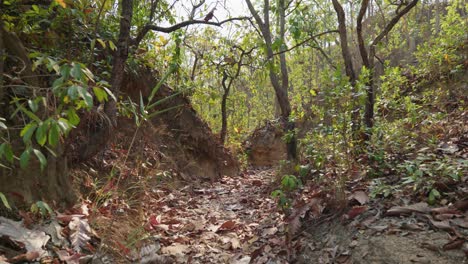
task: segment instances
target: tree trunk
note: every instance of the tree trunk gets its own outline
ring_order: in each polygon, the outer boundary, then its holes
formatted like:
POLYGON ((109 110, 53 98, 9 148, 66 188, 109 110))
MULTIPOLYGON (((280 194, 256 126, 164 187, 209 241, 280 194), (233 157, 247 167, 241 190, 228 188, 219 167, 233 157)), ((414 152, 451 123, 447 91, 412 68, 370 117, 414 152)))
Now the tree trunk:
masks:
MULTIPOLYGON (((369 141, 371 137, 372 133, 372 129, 374 124, 374 106, 375 96, 374 91, 375 89, 374 84, 375 72, 374 65, 375 49, 378 43, 380 43, 390 32, 403 16, 408 13, 411 9, 415 7, 419 0, 413 0, 404 7, 401 11, 397 12, 395 16, 387 23, 385 27, 371 43, 369 49, 369 53, 367 59, 363 59, 368 65, 370 72, 368 83, 366 83, 366 96, 367 94, 366 102, 364 119, 365 127, 366 125, 365 141, 369 141)), ((363 4, 364 4, 368 1, 364 1, 363 4)))
POLYGON ((226 72, 224 70, 223 75, 222 84, 224 92, 222 96, 221 107, 222 125, 220 133, 220 139, 222 144, 224 145, 226 139, 227 129, 227 111, 226 106, 230 88, 226 83, 228 76, 226 72))
MULTIPOLYGON (((337 0, 333 0, 333 6, 337 14, 338 21, 339 25, 339 32, 341 51, 345 66, 345 72, 348 77, 352 87, 352 92, 353 96, 351 117, 352 123, 351 127, 354 136, 356 136, 354 132, 358 131, 360 126, 359 115, 360 117, 360 109, 359 105, 354 98, 357 94, 356 85, 356 80, 357 80, 354 68, 352 61, 352 56, 348 44, 346 21, 345 13, 342 6, 337 0)), ((359 33, 358 35, 358 41, 359 39, 359 33)))
MULTIPOLYGON (((128 58, 128 49, 130 41, 130 32, 131 24, 133 13, 133 0, 121 0, 121 13, 120 26, 119 37, 117 45, 117 50, 114 55, 113 62, 113 66, 111 76, 111 90, 117 97, 120 92, 123 80, 126 62, 128 58)), ((113 100, 109 100, 105 107, 105 112, 108 116, 113 126, 116 126, 117 118, 117 111, 116 104, 117 102, 113 100)))
MULTIPOLYGON (((281 84, 278 75, 275 71, 273 66, 269 66, 269 76, 276 95, 277 100, 281 109, 281 117, 285 133, 292 133, 292 138, 287 143, 287 154, 288 160, 295 160, 297 157, 296 151, 297 147, 295 132, 295 123, 289 120, 291 112, 291 108, 288 96, 288 87, 283 85, 288 85, 289 79, 288 80, 287 68, 281 69, 281 84)), ((249 9, 259 27, 265 42, 267 54, 267 58, 271 61, 271 65, 275 65, 275 55, 272 48, 272 41, 269 16, 270 8, 269 0, 264 0, 263 14, 264 16, 263 21, 253 6, 250 0, 246 0, 249 9)), ((280 35, 284 42, 285 12, 285 5, 284 0, 280 0, 279 4, 280 24, 280 35)), ((280 66, 285 65, 285 56, 283 63, 280 55, 280 66)))
POLYGON ((295 122, 289 119, 291 113, 291 109, 289 100, 288 96, 289 82, 289 77, 287 65, 286 60, 286 55, 285 51, 286 47, 285 40, 285 29, 286 19, 285 11, 286 7, 285 0, 279 0, 279 8, 280 38, 283 43, 280 48, 280 52, 281 52, 279 56, 280 60, 280 64, 282 84, 281 88, 284 92, 284 96, 283 100, 286 105, 285 106, 286 111, 282 112, 282 118, 285 125, 285 133, 289 134, 287 143, 287 154, 288 160, 297 160, 297 141, 295 127, 295 122))
MULTIPOLYGON (((117 50, 114 55, 113 60, 113 66, 111 76, 111 91, 117 98, 122 86, 125 69, 125 65, 128 58, 128 49, 130 41, 130 32, 133 13, 133 0, 121 0, 121 13, 119 37, 117 44, 117 50)), ((101 125, 100 129, 91 135, 89 141, 82 144, 79 148, 79 156, 80 160, 86 160, 93 156, 103 149, 112 136, 111 130, 117 126, 117 102, 113 100, 109 100, 105 105, 104 110, 109 122, 105 122, 101 125)))

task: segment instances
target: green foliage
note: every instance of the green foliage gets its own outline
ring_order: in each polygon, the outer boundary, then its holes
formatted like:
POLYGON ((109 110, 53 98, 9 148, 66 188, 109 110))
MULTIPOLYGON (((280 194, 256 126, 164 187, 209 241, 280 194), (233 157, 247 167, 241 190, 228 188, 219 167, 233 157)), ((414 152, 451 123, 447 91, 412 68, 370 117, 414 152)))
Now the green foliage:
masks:
POLYGON ((280 188, 275 190, 270 194, 273 198, 277 199, 278 205, 278 206, 284 210, 285 209, 289 209, 292 201, 291 196, 295 190, 296 190, 302 185, 302 181, 300 179, 293 175, 284 175, 281 180, 280 187, 280 188))
POLYGON ((8 201, 5 195, 1 192, 0 193, 0 199, 4 207, 5 207, 10 210, 12 209, 8 202, 8 201))
POLYGON ((431 39, 418 47, 418 49, 415 55, 419 62, 419 66, 417 69, 418 74, 425 76, 429 80, 435 77, 452 73, 450 74, 461 72, 463 60, 467 58, 463 54, 463 50, 466 40, 466 34, 467 20, 460 14, 459 9, 466 9, 466 7, 459 3, 455 2, 446 7, 447 14, 442 17, 440 21, 440 32, 436 32, 435 20, 431 20, 433 33, 436 37, 431 39))
POLYGON ((37 201, 37 202, 32 204, 30 210, 32 213, 40 215, 42 218, 46 218, 54 215, 54 213, 50 206, 45 202, 43 201, 37 201))
MULTIPOLYGON (((37 96, 14 97, 12 103, 17 107, 10 118, 21 118, 25 124, 19 134, 25 147, 19 157, 20 167, 24 169, 28 167, 32 153, 36 157, 39 162, 42 171, 47 166, 47 159, 43 152, 42 147, 46 149, 53 155, 55 155, 53 149, 60 143, 61 139, 67 136, 72 129, 78 125, 80 119, 77 113, 80 109, 89 110, 94 106, 93 96, 90 91, 91 89, 100 103, 104 103, 108 99, 108 95, 114 97, 108 88, 107 82, 103 81, 95 82, 95 77, 91 72, 84 64, 76 62, 70 62, 63 60, 58 61, 51 57, 37 52, 30 55, 34 60, 33 68, 36 69, 43 67, 52 74, 56 74, 57 78, 53 81, 51 89, 52 94, 48 96, 37 95, 37 96)), ((0 158, 2 157, 11 164, 14 162, 14 156, 11 144, 6 140, 0 147, 0 158)))

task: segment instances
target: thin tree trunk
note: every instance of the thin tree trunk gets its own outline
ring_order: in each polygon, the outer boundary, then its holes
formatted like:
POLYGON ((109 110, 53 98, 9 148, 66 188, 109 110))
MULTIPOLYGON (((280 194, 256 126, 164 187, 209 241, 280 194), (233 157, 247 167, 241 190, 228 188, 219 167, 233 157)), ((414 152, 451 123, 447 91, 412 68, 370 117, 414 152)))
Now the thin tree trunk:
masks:
POLYGON ((227 129, 227 107, 226 107, 228 95, 229 95, 230 85, 227 85, 226 82, 228 78, 228 76, 226 72, 224 70, 223 75, 222 84, 224 92, 222 96, 221 107, 222 125, 220 133, 220 139, 222 144, 224 145, 226 139, 227 129))
MULTIPOLYGON (((281 84, 278 75, 275 71, 273 66, 269 66, 269 76, 276 95, 277 100, 281 109, 281 117, 285 133, 292 133, 292 139, 287 142, 287 155, 289 160, 295 160, 297 156, 296 152, 297 144, 295 134, 294 136, 295 126, 294 122, 288 121, 291 113, 291 108, 288 96, 288 86, 282 86, 289 83, 288 76, 289 75, 281 73, 281 84)), ((275 65, 275 58, 272 46, 272 41, 269 16, 270 8, 269 0, 264 0, 263 14, 264 16, 263 21, 256 10, 254 8, 250 0, 246 0, 246 2, 250 11, 257 23, 259 27, 265 42, 267 54, 267 57, 270 61, 271 65, 275 65)), ((280 24, 280 28, 285 26, 284 7, 284 0, 280 0, 279 8, 284 10, 280 11, 283 15, 280 14, 281 23, 280 24)), ((280 65, 281 63, 281 56, 280 58, 280 65)))
MULTIPOLYGON (((121 0, 121 13, 120 26, 119 37, 117 45, 117 50, 114 56, 113 61, 113 66, 111 76, 111 90, 117 97, 122 85, 125 69, 125 65, 128 58, 128 50, 130 39, 130 34, 131 22, 133 14, 133 0, 121 0)), ((117 102, 113 100, 109 100, 105 107, 105 112, 109 118, 113 126, 117 126, 117 111, 116 104, 117 102)))
MULTIPOLYGON (((133 12, 133 0, 121 0, 121 13, 119 37, 117 44, 117 50, 114 55, 113 60, 113 66, 111 74, 111 90, 114 95, 118 97, 123 81, 125 70, 125 65, 128 58, 128 49, 130 41, 130 31, 133 12)), ((111 130, 117 126, 117 102, 113 100, 109 100, 105 105, 104 110, 109 122, 102 124, 101 128, 90 137, 89 141, 83 144, 79 148, 79 156, 80 160, 86 160, 93 156, 104 148, 109 140, 112 138, 111 130)))
MULTIPOLYGON (((340 43, 342 55, 345 65, 345 72, 349 79, 352 87, 352 92, 353 96, 352 107, 353 109, 351 115, 352 124, 351 127, 354 135, 356 134, 355 132, 359 130, 360 124, 359 118, 360 114, 360 110, 359 105, 354 97, 357 93, 356 86, 356 80, 357 80, 354 68, 352 61, 352 56, 348 44, 346 21, 345 13, 342 6, 337 0, 333 0, 333 6, 337 14, 339 26, 339 31, 340 43)), ((358 37, 359 40, 359 34, 358 37)))
POLYGON ((283 51, 286 49, 285 38, 285 30, 286 18, 285 11, 286 7, 285 0, 279 0, 279 12, 280 34, 280 38, 283 42, 280 48, 281 53, 279 56, 280 60, 280 64, 282 84, 282 89, 284 92, 285 99, 287 106, 287 112, 283 112, 283 117, 285 124, 285 132, 289 134, 287 145, 287 154, 288 160, 297 160, 297 140, 295 128, 295 122, 289 119, 291 113, 291 109, 289 100, 288 96, 289 82, 289 77, 287 65, 286 60, 286 53, 283 51))
POLYGON ((404 15, 408 13, 411 9, 415 7, 419 0, 414 0, 409 3, 391 19, 385 27, 372 42, 369 48, 368 63, 368 67, 370 71, 370 75, 368 81, 366 84, 366 92, 367 96, 365 108, 364 122, 366 126, 365 141, 369 141, 371 137, 372 133, 372 129, 374 124, 374 104, 375 98, 374 89, 375 91, 374 82, 375 75, 374 68, 374 63, 375 51, 377 44, 381 42, 385 36, 387 36, 394 27, 404 15))

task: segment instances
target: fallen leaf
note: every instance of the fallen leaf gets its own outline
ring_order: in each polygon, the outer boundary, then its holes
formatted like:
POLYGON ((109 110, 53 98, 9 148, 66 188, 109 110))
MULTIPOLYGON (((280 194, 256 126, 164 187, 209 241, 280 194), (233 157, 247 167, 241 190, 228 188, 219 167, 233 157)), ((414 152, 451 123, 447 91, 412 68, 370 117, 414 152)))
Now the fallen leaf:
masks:
POLYGON ((353 219, 357 216, 361 214, 367 210, 367 206, 356 206, 347 212, 349 213, 345 214, 347 215, 348 219, 353 219))
POLYGON ((450 221, 440 221, 430 220, 431 224, 435 227, 442 230, 448 231, 452 231, 452 228, 449 222, 450 221))
POLYGON ((278 230, 278 228, 276 227, 272 227, 270 228, 264 229, 262 233, 262 235, 263 237, 268 236, 270 236, 276 234, 276 233, 278 230))
POLYGON ((36 251, 32 251, 14 257, 8 260, 8 262, 14 263, 23 262, 31 262, 40 257, 40 253, 36 251))
POLYGON ((175 243, 170 246, 162 248, 161 252, 164 254, 169 255, 175 255, 188 253, 190 250, 188 246, 176 243, 175 243))
POLYGON ((91 238, 92 231, 87 221, 87 219, 81 219, 78 217, 73 217, 68 226, 71 232, 70 235, 70 241, 74 250, 77 252, 81 252, 82 248, 84 248, 87 243, 91 238))
POLYGON ((229 230, 231 230, 235 227, 236 223, 235 221, 230 220, 225 222, 215 231, 217 232, 229 230))
POLYGON ((436 214, 453 214, 460 215, 460 211, 459 211, 456 209, 451 208, 447 207, 438 207, 440 208, 435 208, 431 209, 431 213, 436 214))
POLYGON ((393 207, 387 211, 385 215, 388 216, 393 216, 408 215, 414 212, 419 213, 426 214, 430 212, 431 212, 431 210, 428 205, 427 203, 421 202, 422 203, 418 203, 408 206, 399 206, 393 207))
POLYGON ((363 191, 357 191, 353 193, 352 193, 348 199, 349 200, 353 200, 353 199, 357 201, 362 205, 363 205, 369 202, 369 198, 367 194, 363 191))
POLYGON ((458 239, 451 241, 445 244, 443 247, 444 250, 450 250, 457 249, 461 248, 465 241, 465 239, 458 239))
POLYGON ((458 201, 453 204, 454 207, 461 211, 463 211, 463 212, 468 210, 468 199, 466 199, 464 200, 458 201))
POLYGON ((252 183, 253 186, 258 186, 256 187, 262 186, 262 181, 258 180, 253 180, 252 183))
POLYGON ((0 216, 0 236, 4 236, 8 237, 12 240, 23 244, 28 252, 38 252, 40 257, 46 254, 46 252, 43 248, 51 238, 42 231, 32 230, 23 227, 21 222, 17 222, 0 216))

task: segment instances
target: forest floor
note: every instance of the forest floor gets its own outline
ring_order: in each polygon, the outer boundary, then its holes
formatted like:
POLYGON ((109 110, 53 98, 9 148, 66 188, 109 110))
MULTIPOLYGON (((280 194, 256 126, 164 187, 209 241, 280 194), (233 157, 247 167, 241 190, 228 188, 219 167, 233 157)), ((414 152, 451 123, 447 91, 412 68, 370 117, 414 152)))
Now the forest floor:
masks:
MULTIPOLYGON (((45 247, 50 258, 69 263, 271 263, 467 263, 468 211, 468 199, 450 206, 432 207, 423 202, 414 202, 402 199, 369 199, 365 185, 361 178, 349 180, 346 185, 345 204, 340 207, 328 193, 323 192, 323 186, 304 187, 296 199, 303 201, 285 217, 276 202, 271 196, 276 173, 274 168, 248 169, 238 177, 224 177, 212 183, 194 183, 182 188, 151 187, 138 200, 141 206, 137 211, 122 200, 103 205, 98 211, 92 212, 91 204, 84 204, 73 212, 58 214, 52 221, 45 221, 40 225, 34 225, 33 230, 41 230, 50 235, 50 240, 45 247), (61 241, 68 237, 72 247, 67 249, 61 241), (105 208, 114 208, 118 214, 111 215, 105 208), (52 223, 61 223, 54 226, 55 234, 50 233, 52 223)), ((31 260, 26 255, 22 260, 31 260)))
MULTIPOLYGON (((290 218, 285 218, 278 209, 276 202, 270 196, 275 173, 275 169, 251 169, 239 177, 223 178, 212 184, 206 184, 195 187, 187 187, 179 191, 168 191, 157 197, 147 205, 154 211, 156 217, 149 221, 150 229, 157 234, 157 247, 161 255, 169 256, 178 263, 466 263, 466 238, 468 234, 468 214, 465 203, 450 207, 431 208, 425 202, 400 207, 391 205, 404 203, 401 201, 370 201, 365 191, 345 192, 349 195, 346 200, 351 204, 363 204, 342 210, 343 214, 331 211, 326 197, 319 198, 312 190, 303 190, 302 195, 307 201, 300 210, 291 213, 290 218), (301 226, 293 227, 292 217, 296 214, 301 222, 301 226), (464 210, 464 214, 456 208, 464 210), (384 207, 391 207, 388 211, 384 207)), ((146 255, 146 259, 161 259, 153 249, 153 255, 146 255)), ((356 180, 353 184, 356 191, 356 180)))

